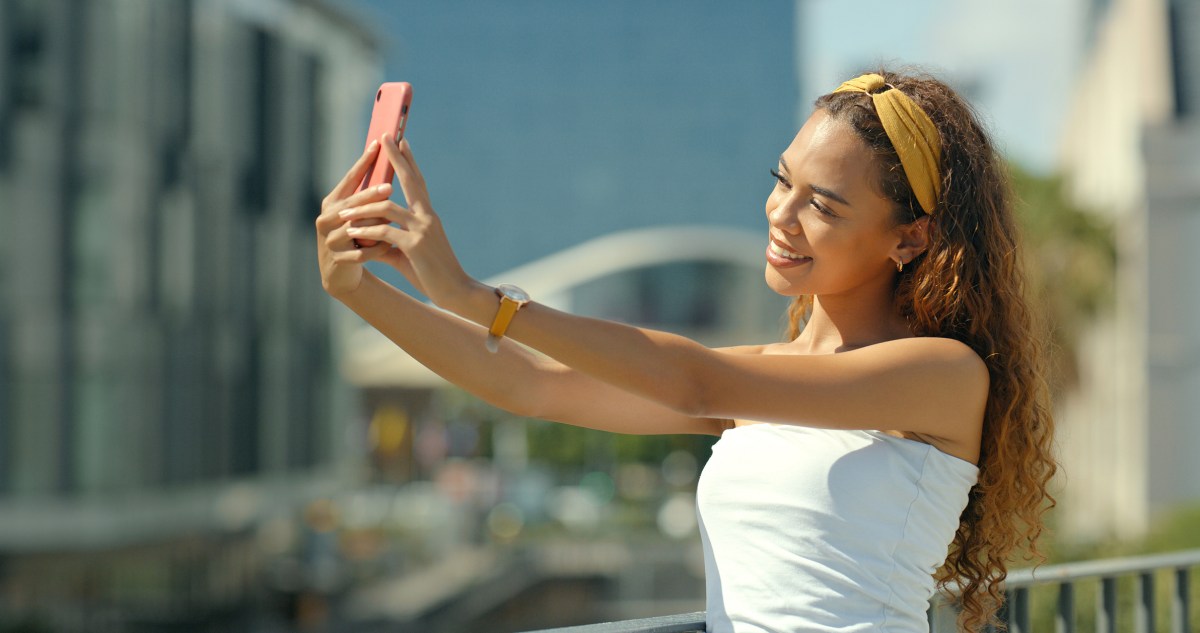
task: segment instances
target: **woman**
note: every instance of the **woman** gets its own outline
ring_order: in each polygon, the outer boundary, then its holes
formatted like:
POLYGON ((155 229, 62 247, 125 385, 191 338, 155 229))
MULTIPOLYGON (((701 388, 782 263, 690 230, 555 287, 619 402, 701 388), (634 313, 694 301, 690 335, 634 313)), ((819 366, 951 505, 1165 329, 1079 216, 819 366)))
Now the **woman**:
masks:
POLYGON ((968 105, 936 79, 885 72, 858 77, 817 100, 814 112, 779 159, 767 203, 766 282, 778 293, 793 297, 788 341, 713 350, 676 335, 562 313, 531 302, 517 288, 490 289, 464 273, 450 247, 407 142, 374 142, 325 201, 316 226, 325 289, 429 368, 488 402, 518 414, 622 433, 708 433, 721 436, 701 477, 697 499, 705 553, 709 631, 926 631, 925 607, 938 582, 960 587, 964 626, 976 630, 995 614, 1008 557, 1019 547, 1035 548, 1055 466, 1050 451, 1053 430, 1039 346, 1023 295, 1020 254, 1003 165, 968 105), (390 202, 391 186, 353 193, 380 148, 394 165, 409 208, 390 202), (366 260, 387 261, 451 316, 416 301, 363 270, 366 260), (356 248, 358 238, 380 241, 374 247, 356 248), (546 354, 537 357, 507 338, 546 354))

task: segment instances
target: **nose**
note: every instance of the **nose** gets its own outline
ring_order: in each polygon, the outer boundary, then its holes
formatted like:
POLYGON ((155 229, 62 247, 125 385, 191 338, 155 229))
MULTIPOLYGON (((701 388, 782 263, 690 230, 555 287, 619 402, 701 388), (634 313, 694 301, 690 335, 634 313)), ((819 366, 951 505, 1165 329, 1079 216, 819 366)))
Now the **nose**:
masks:
POLYGON ((794 235, 800 233, 800 226, 798 215, 792 205, 786 199, 776 204, 773 208, 768 202, 767 213, 768 221, 771 226, 778 229, 783 232, 794 235))

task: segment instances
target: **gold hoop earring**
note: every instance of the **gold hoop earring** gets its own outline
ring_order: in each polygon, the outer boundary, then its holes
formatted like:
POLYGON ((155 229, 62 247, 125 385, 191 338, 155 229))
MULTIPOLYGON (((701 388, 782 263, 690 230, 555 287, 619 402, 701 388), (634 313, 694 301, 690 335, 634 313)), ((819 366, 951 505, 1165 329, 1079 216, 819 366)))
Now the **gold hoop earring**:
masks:
POLYGON ((898 273, 902 272, 904 264, 903 260, 902 259, 897 261, 897 269, 898 273))

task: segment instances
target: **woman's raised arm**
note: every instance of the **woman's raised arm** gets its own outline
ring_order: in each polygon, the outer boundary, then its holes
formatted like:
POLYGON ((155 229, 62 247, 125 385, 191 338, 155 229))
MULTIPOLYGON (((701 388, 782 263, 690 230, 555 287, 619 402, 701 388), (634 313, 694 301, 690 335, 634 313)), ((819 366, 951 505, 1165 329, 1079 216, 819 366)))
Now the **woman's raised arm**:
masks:
POLYGON ((494 355, 485 348, 486 329, 421 303, 382 281, 362 268, 367 260, 381 260, 397 268, 421 289, 420 281, 406 255, 385 243, 359 249, 346 231, 350 222, 339 213, 361 205, 389 205, 390 184, 356 191, 380 146, 373 142, 324 201, 316 223, 318 257, 324 288, 429 369, 487 402, 514 413, 607 431, 642 434, 697 433, 719 434, 725 426, 724 421, 685 415, 570 369, 553 360, 535 354, 507 340, 494 355))

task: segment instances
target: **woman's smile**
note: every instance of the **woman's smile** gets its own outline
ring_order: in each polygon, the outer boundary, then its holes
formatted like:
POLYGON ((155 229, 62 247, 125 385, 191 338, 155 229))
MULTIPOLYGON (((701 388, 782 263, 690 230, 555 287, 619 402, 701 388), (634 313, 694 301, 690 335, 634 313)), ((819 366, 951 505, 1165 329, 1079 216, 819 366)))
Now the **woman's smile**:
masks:
POLYGON ((776 268, 785 268, 799 266, 812 262, 812 257, 803 256, 772 238, 766 251, 766 257, 769 264, 776 268))

